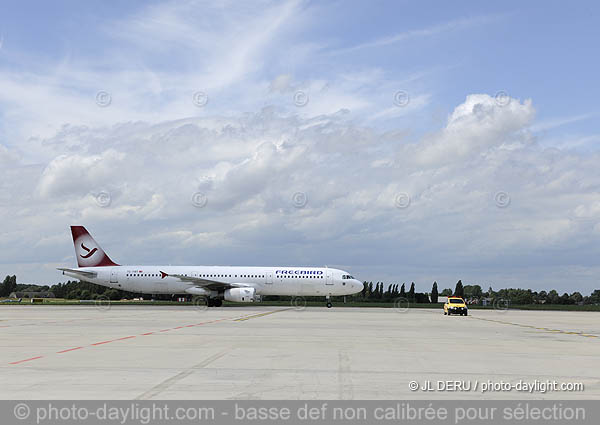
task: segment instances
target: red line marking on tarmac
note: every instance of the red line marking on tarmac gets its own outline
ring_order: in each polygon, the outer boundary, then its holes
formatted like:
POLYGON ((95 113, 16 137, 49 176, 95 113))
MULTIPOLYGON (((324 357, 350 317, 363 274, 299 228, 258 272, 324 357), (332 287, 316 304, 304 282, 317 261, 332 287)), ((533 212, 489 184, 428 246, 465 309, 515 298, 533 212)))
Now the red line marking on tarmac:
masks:
POLYGON ((83 347, 74 347, 76 348, 72 348, 64 350, 57 352, 57 354, 65 353, 68 352, 77 350, 85 348, 83 347))
POLYGON ((35 357, 18 361, 14 362, 9 363, 14 365, 30 361, 42 358, 44 356, 38 356, 36 357, 35 357))
POLYGON ((116 340, 107 340, 109 341, 104 341, 90 344, 93 346, 96 346, 104 344, 110 343, 116 340))
POLYGON ((125 340, 128 339, 134 338, 137 336, 126 336, 128 337, 124 337, 116 339, 115 341, 125 340))
MULTIPOLYGON (((140 335, 150 335, 154 334, 158 332, 166 332, 172 330, 198 326, 225 321, 239 319, 240 317, 226 318, 225 318, 193 324, 179 326, 174 328, 159 330, 161 331, 155 331, 147 332, 140 335)), ((134 335, 132 335, 116 339, 103 341, 90 344, 89 346, 97 346, 117 341, 131 339, 137 337, 134 335)), ((14 365, 43 358, 45 356, 39 356, 13 362, 8 363, 14 365)), ((56 352, 58 354, 60 354, 78 350, 85 348, 85 346, 71 348, 56 352)), ((2 325, 1 327, 13 327, 9 325, 7 325, 2 325)), ((60 323, 58 322, 49 322, 52 323, 60 323)), ((19 326, 27 326, 25 325, 16 325, 19 326)), ((84 320, 89 320, 87 319, 81 319, 84 320)), ((240 316, 245 317, 247 316, 240 316)))

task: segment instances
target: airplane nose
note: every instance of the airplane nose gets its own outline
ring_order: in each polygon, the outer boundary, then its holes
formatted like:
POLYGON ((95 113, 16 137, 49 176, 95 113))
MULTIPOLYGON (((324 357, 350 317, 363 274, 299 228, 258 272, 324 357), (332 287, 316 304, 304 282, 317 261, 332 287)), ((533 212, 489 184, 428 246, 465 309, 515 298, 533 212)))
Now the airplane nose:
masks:
POLYGON ((353 293, 355 293, 359 292, 363 290, 363 285, 361 282, 357 280, 353 280, 352 285, 353 293))

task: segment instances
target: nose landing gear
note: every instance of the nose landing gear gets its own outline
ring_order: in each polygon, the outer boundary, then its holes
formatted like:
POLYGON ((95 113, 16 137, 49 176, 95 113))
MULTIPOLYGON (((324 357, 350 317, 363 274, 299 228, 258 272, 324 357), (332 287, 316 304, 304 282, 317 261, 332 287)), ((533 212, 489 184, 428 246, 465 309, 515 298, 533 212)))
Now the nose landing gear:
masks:
POLYGON ((332 304, 330 300, 330 296, 328 294, 326 297, 326 304, 327 308, 332 308, 332 304))

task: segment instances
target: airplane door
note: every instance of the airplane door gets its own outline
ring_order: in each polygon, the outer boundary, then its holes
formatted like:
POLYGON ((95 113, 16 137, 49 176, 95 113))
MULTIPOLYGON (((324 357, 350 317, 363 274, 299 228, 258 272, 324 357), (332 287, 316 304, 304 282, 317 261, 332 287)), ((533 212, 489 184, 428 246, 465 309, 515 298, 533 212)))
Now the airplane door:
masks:
POLYGON ((265 283, 268 284, 272 284, 273 282, 273 273, 269 271, 265 272, 265 283))
POLYGON ((118 283, 118 269, 114 268, 112 270, 111 268, 110 283, 118 283))
POLYGON ((326 272, 326 285, 333 285, 332 272, 328 270, 326 272))

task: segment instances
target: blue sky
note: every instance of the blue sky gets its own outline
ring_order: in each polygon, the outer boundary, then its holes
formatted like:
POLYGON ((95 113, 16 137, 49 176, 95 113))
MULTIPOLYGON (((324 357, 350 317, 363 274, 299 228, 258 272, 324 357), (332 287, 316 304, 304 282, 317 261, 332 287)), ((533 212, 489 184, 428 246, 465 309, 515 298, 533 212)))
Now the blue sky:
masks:
MULTIPOLYGON (((299 80, 330 77, 341 69, 359 71, 369 68, 378 68, 390 79, 415 74, 424 74, 420 84, 436 94, 431 103, 447 112, 464 99, 465 89, 475 93, 503 90, 515 97, 536 99, 538 121, 591 116, 563 126, 559 132, 594 136, 598 131, 596 99, 599 93, 596 82, 598 67, 597 42, 599 34, 596 17, 600 7, 596 2, 580 2, 567 6, 562 2, 380 2, 357 2, 299 3, 296 13, 302 16, 298 24, 291 22, 280 43, 282 50, 299 44, 315 46, 316 52, 307 63, 289 61, 288 51, 283 58, 275 52, 258 71, 264 78, 273 78, 282 73, 292 73, 299 80), (398 41, 384 42, 398 36, 398 41)), ((154 2, 73 2, 50 3, 9 2, 3 10, 0 26, 3 42, 2 66, 7 70, 40 72, 68 60, 81 61, 100 71, 144 67, 165 71, 192 71, 197 59, 188 57, 176 48, 171 52, 143 55, 131 63, 124 63, 122 58, 112 65, 104 54, 116 50, 128 52, 132 45, 112 32, 113 25, 132 19, 154 2)), ((245 9, 260 9, 260 4, 245 3, 245 9)), ((201 19, 203 6, 200 1, 194 8, 201 19)), ((228 6, 224 5, 221 12, 226 15, 228 6)))
POLYGON ((598 160, 598 106, 598 3, 530 2, 221 2, 72 2, 48 3, 8 2, 0 18, 0 159, 3 182, 0 188, 0 212, 7 218, 0 227, 1 273, 18 273, 24 281, 59 281, 52 268, 73 262, 66 225, 86 224, 113 257, 122 254, 121 262, 336 264, 367 280, 414 281, 426 291, 434 278, 450 287, 460 278, 469 283, 590 291, 596 287, 600 208, 598 160), (188 200, 199 189, 211 200, 200 213, 188 200), (297 191, 308 194, 308 205, 290 209, 289 198, 297 191), (411 197, 407 209, 393 204, 399 193, 411 197), (509 194, 510 203, 499 207, 493 202, 497 193, 509 194), (110 206, 94 202, 101 191, 110 194, 110 206), (207 104, 194 105, 194 94, 206 95, 207 104), (109 95, 109 105, 98 105, 98 93, 109 95), (398 92, 406 95, 407 104, 394 104, 398 92), (135 233, 126 243, 119 235, 135 233))

